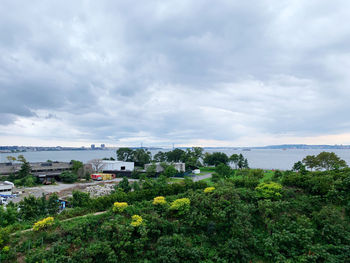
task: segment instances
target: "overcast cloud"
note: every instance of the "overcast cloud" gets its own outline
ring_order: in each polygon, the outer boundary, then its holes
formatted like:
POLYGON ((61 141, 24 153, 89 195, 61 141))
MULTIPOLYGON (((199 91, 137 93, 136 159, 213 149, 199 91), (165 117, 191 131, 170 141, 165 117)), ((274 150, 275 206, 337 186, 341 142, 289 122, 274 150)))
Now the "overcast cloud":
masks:
POLYGON ((350 144, 350 72, 350 28, 347 22, 350 16, 350 2, 346 0, 322 1, 318 0, 200 1, 73 1, 30 1, 2 0, 0 6, 0 145, 87 145, 91 143, 105 143, 109 145, 138 145, 142 142, 149 146, 165 145, 244 146, 286 143, 337 143, 350 144))

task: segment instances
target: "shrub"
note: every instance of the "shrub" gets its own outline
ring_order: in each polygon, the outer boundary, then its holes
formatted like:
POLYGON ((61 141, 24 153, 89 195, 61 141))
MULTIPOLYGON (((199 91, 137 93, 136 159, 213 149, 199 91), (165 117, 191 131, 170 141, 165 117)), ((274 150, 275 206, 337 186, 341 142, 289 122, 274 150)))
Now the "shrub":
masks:
POLYGON ((153 204, 156 205, 163 205, 167 203, 165 199, 165 197, 161 196, 157 196, 159 197, 155 197, 153 200, 153 204))
POLYGON ((9 252, 10 249, 9 246, 3 246, 5 247, 1 250, 5 253, 9 252))
POLYGON ((115 202, 113 206, 113 212, 123 212, 128 206, 129 205, 125 202, 115 202))
POLYGON ((177 199, 171 203, 170 210, 175 210, 179 212, 179 214, 182 214, 186 212, 190 209, 190 200, 187 198, 180 198, 182 199, 177 199))
POLYGON ((66 183, 73 183, 77 181, 78 177, 77 175, 71 172, 66 172, 68 171, 61 173, 60 177, 63 182, 66 183))
POLYGON ((143 221, 142 217, 138 215, 133 215, 132 217, 132 221, 130 225, 134 227, 137 227, 141 225, 143 221))
POLYGON ((204 189, 204 193, 209 193, 214 191, 215 189, 215 187, 208 187, 204 189))
POLYGON ((260 197, 267 198, 276 198, 276 199, 281 197, 282 185, 275 182, 271 182, 267 183, 260 183, 255 189, 260 197))
POLYGON ((52 217, 48 217, 35 223, 33 227, 33 231, 38 231, 46 228, 52 225, 53 225, 54 221, 54 218, 52 217))

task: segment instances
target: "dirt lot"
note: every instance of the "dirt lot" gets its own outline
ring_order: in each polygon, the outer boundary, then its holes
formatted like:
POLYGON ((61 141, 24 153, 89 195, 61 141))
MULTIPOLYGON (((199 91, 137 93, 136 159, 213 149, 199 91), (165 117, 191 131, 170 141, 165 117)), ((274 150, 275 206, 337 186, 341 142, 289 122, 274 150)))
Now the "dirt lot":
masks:
MULTIPOLYGON (((17 203, 25 197, 30 195, 34 195, 36 197, 40 197, 45 194, 57 193, 61 197, 63 197, 71 195, 73 190, 77 190, 84 191, 88 187, 96 185, 115 184, 119 183, 123 179, 119 178, 103 181, 97 181, 82 183, 66 184, 57 182, 55 185, 44 185, 35 187, 19 188, 15 188, 13 192, 23 192, 19 196, 12 199, 13 202, 17 203)), ((136 179, 129 179, 129 182, 139 181, 136 179)))

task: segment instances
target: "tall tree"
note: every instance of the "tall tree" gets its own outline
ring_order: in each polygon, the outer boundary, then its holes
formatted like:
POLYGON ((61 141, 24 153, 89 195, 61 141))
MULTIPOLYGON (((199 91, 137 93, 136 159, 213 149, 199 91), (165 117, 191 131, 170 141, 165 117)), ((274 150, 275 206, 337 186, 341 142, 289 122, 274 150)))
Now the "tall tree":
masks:
POLYGON ((303 164, 312 171, 313 169, 314 168, 318 166, 319 164, 318 158, 316 156, 312 155, 309 155, 305 157, 302 161, 303 164))
POLYGON ((229 159, 229 161, 234 163, 235 167, 236 170, 238 168, 239 156, 238 154, 232 154, 229 159))
POLYGON ((134 161, 136 166, 138 166, 142 167, 146 164, 150 163, 152 158, 151 156, 151 152, 147 150, 143 149, 138 149, 134 151, 133 160, 134 161))
POLYGON ((117 159, 120 161, 133 162, 134 160, 134 150, 131 149, 126 147, 121 147, 123 148, 120 148, 116 151, 117 155, 117 159))
POLYGON ((212 165, 216 166, 222 163, 226 165, 227 164, 229 160, 228 156, 224 153, 220 152, 215 152, 211 154, 210 153, 206 153, 203 161, 208 165, 212 165))
POLYGON ((160 151, 154 155, 153 160, 156 162, 163 162, 167 161, 167 154, 164 152, 160 151))
POLYGON ((172 162, 178 162, 183 160, 183 157, 185 153, 186 152, 180 149, 177 148, 171 151, 167 152, 167 161, 172 162))

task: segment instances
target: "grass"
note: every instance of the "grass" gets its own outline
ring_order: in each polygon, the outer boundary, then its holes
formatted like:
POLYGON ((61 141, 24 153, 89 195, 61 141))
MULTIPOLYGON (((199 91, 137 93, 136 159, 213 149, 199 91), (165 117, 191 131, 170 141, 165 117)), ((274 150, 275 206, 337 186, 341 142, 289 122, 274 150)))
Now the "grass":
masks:
POLYGON ((168 178, 168 182, 178 182, 184 179, 182 178, 168 178))
POLYGON ((202 175, 202 173, 207 174, 205 173, 215 172, 215 167, 201 167, 199 168, 201 172, 202 175))

